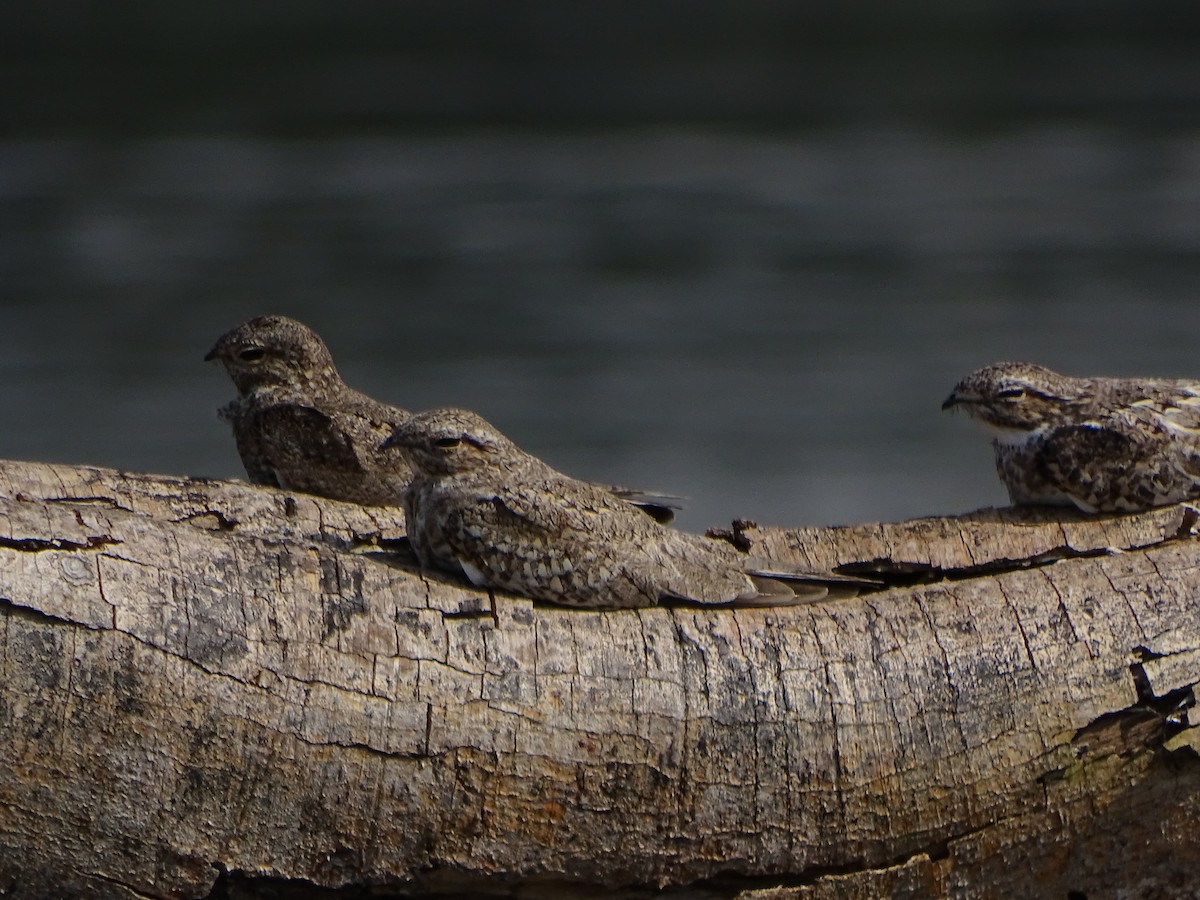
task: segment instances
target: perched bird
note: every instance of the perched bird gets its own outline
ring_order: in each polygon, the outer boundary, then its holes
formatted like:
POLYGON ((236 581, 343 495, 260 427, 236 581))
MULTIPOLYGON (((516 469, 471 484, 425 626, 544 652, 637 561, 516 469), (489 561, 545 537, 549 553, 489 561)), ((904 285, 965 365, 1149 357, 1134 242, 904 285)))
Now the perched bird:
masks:
MULTIPOLYGON (((204 359, 221 361, 238 390, 238 397, 220 410, 219 417, 230 423, 244 467, 251 482, 372 506, 400 505, 411 476, 411 470, 393 453, 382 453, 379 445, 411 414, 406 410, 377 401, 343 383, 324 341, 309 327, 285 316, 262 316, 250 320, 222 335, 204 359)), ((601 486, 663 524, 672 520, 679 498, 615 486, 601 486)))
POLYGON ((1200 382, 1123 378, 1074 378, 1028 363, 1004 362, 982 368, 960 381, 943 405, 943 409, 962 408, 992 431, 997 468, 1014 504, 1073 505, 1087 513, 1141 510, 1200 497, 1200 382))
POLYGON ((857 590, 862 581, 832 575, 825 577, 758 566, 728 544, 660 526, 597 486, 568 477, 523 451, 475 413, 456 409, 437 409, 415 415, 396 429, 383 447, 400 449, 415 473, 404 499, 410 541, 422 565, 464 574, 476 586, 507 590, 534 599, 585 608, 646 607, 669 599, 705 604, 788 605, 826 598, 832 585, 857 590))
POLYGON ((400 505, 412 472, 391 454, 383 454, 378 447, 409 414, 406 410, 377 401, 343 383, 324 341, 308 326, 284 316, 259 316, 222 335, 204 359, 221 361, 238 391, 238 397, 220 410, 219 417, 230 423, 244 467, 251 482, 373 506, 400 505))

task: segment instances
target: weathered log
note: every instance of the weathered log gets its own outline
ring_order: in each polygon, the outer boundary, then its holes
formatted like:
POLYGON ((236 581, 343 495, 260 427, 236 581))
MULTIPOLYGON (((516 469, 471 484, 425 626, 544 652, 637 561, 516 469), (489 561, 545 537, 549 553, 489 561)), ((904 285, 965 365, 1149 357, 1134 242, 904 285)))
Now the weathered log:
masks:
POLYGON ((578 892, 622 888, 636 895, 679 886, 714 897, 1037 896, 1178 896, 1196 893, 1200 767, 1190 709, 1200 673, 1200 547, 1190 506, 1095 520, 1061 512, 995 511, 893 524, 782 531, 741 528, 734 537, 760 555, 885 578, 889 588, 855 598, 786 609, 581 611, 542 606, 416 570, 402 553, 403 515, 243 485, 14 462, 0 466, 0 894, 22 897, 306 896, 318 886, 404 891, 578 892))

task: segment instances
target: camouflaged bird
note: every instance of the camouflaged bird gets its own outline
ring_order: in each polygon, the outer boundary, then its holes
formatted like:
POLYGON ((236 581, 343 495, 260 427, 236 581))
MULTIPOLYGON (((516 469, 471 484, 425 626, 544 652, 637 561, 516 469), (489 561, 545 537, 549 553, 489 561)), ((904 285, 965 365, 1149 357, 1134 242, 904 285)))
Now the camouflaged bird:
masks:
MULTIPOLYGON (((400 506, 412 472, 394 453, 381 453, 380 444, 411 415, 406 409, 381 403, 343 383, 324 341, 309 327, 285 316, 262 316, 250 320, 222 335, 204 359, 221 361, 240 395, 220 410, 219 417, 230 423, 244 467, 252 482, 370 506, 400 506)), ((615 486, 601 486, 660 522, 671 521, 678 498, 615 486)))
POLYGON ((343 383, 325 342, 308 326, 284 316, 261 316, 248 321, 221 336, 204 360, 220 360, 236 386, 239 396, 220 410, 218 415, 231 425, 242 462, 251 482, 372 506, 400 505, 412 472, 378 447, 410 413, 406 410, 377 401, 343 383))
POLYGON ((864 582, 832 575, 826 577, 759 566, 726 543, 664 528, 597 486, 565 476, 519 448, 478 415, 459 409, 440 409, 417 414, 398 427, 383 447, 400 449, 415 472, 404 500, 410 541, 422 565, 465 575, 475 586, 502 589, 534 599, 584 608, 646 607, 671 599, 703 604, 788 605, 824 599, 832 587, 854 593, 864 582))
POLYGON ((942 409, 961 408, 993 432, 997 470, 1014 504, 1074 505, 1086 513, 1136 511, 1200 497, 1200 383, 1181 380, 1069 377, 1038 365, 1006 361, 980 369, 961 380, 944 403, 942 409))

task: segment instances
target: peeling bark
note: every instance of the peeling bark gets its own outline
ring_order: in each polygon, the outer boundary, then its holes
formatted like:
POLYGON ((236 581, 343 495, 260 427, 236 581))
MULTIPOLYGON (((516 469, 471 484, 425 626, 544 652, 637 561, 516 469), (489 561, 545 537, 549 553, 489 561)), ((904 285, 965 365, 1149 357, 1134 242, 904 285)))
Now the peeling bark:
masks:
POLYGON ((0 893, 20 897, 300 897, 339 887, 352 896, 485 890, 524 896, 578 896, 587 892, 757 898, 916 896, 1193 896, 1200 780, 1192 703, 1200 672, 1200 559, 1195 512, 1187 506, 1092 520, 1064 511, 985 510, 961 517, 824 529, 778 530, 741 525, 732 536, 759 556, 884 578, 882 591, 793 609, 579 611, 542 606, 418 571, 404 553, 402 514, 243 485, 14 462, 0 466, 0 893))

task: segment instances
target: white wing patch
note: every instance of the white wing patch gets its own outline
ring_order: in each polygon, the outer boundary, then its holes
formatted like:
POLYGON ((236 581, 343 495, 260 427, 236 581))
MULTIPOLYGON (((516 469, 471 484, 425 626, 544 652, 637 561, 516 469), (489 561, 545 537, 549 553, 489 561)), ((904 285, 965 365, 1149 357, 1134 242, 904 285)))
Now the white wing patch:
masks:
POLYGON ((481 569, 466 560, 459 558, 458 562, 464 573, 471 583, 477 587, 489 587, 489 581, 481 569))

